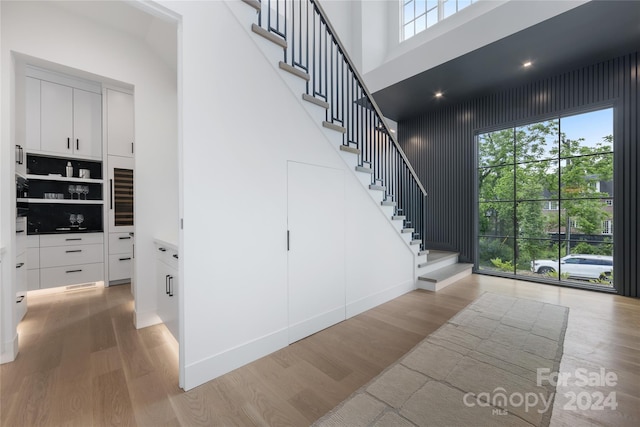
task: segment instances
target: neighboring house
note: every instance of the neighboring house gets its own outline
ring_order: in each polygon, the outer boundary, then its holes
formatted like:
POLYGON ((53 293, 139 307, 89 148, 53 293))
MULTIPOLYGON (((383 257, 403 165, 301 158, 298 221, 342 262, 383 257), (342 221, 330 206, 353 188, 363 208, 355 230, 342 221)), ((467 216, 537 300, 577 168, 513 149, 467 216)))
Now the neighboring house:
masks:
MULTIPOLYGON (((92 79, 113 80, 131 85, 135 89, 136 143, 136 227, 135 321, 138 328, 157 322, 153 238, 176 241, 180 247, 181 315, 180 369, 185 388, 191 388, 289 344, 287 162, 319 165, 345 172, 344 243, 345 317, 350 317, 414 288, 414 259, 383 217, 372 211, 341 159, 329 148, 322 130, 301 107, 298 93, 292 93, 268 55, 282 54, 278 47, 261 45, 250 31, 252 9, 240 2, 82 2, 2 2, 1 7, 1 173, 0 242, 7 247, 6 259, 13 259, 12 154, 17 127, 15 98, 21 63, 27 62, 92 79), (175 42, 179 51, 166 51, 175 42)), ((638 76, 628 71, 640 61, 628 43, 602 57, 600 49, 576 44, 574 62, 544 63, 544 56, 528 76, 515 76, 529 52, 517 48, 526 29, 548 21, 556 35, 565 34, 566 28, 551 21, 556 15, 565 20, 584 19, 582 2, 479 2, 402 43, 399 39, 400 1, 377 2, 344 0, 323 2, 332 23, 385 115, 398 122, 399 141, 428 191, 425 242, 431 247, 457 250, 466 261, 473 261, 473 133, 483 128, 562 110, 534 90, 547 85, 560 94, 559 79, 574 79, 586 85, 570 89, 585 92, 588 78, 606 82, 607 92, 598 99, 579 96, 565 108, 585 108, 608 101, 619 104, 625 129, 620 138, 624 162, 617 200, 636 199, 637 185, 628 169, 636 166, 637 107, 627 101, 638 97, 638 76), (617 86, 608 84, 615 74, 617 86)), ((13 268, 2 262, 2 352, 17 352, 17 336, 11 313, 13 268)), ((631 262, 619 276, 622 295, 638 296, 637 265, 631 262)), ((630 262, 637 254, 637 226, 620 235, 630 262)), ((616 218, 637 218, 636 203, 616 205, 616 218)), ((558 44, 533 40, 541 56, 558 44)), ((599 24, 620 27, 623 20, 599 18, 599 24)), ((557 61, 568 52, 555 52, 548 61, 557 61)), ((627 35, 622 31, 609 31, 610 37, 627 35)), ((616 219, 620 231, 626 225, 616 219)))
MULTIPOLYGON (((614 211, 613 196, 613 181, 597 181, 595 191, 603 194, 601 201, 603 205, 602 210, 606 216, 606 219, 602 221, 601 230, 597 235, 585 235, 580 227, 580 218, 570 218, 570 234, 577 240, 583 238, 595 242, 600 241, 604 241, 603 236, 613 236, 613 215, 614 211)), ((554 200, 547 200, 543 206, 542 213, 550 217, 556 217, 560 206, 559 202, 554 200)), ((566 235, 567 229, 567 224, 565 223, 558 226, 550 226, 546 231, 552 235, 566 235)), ((545 190, 544 198, 550 198, 549 192, 545 190)))

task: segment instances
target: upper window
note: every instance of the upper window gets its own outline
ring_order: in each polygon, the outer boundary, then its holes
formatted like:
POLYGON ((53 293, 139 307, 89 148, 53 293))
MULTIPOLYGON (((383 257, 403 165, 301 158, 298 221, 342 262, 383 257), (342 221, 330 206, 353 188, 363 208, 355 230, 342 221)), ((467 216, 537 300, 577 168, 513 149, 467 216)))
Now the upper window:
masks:
POLYGON ((471 4, 479 0, 401 0, 402 14, 402 40, 406 40, 423 31, 427 28, 465 8, 471 4))

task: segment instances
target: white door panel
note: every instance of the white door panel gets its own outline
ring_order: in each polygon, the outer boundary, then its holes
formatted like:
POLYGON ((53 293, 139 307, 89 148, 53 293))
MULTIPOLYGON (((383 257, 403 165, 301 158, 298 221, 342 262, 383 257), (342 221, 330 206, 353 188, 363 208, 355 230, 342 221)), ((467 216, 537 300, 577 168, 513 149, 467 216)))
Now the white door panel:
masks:
POLYGON ((294 342, 345 319, 345 298, 346 292, 345 271, 344 171, 293 162, 288 162, 288 220, 289 240, 288 263, 289 298, 289 341, 294 342))

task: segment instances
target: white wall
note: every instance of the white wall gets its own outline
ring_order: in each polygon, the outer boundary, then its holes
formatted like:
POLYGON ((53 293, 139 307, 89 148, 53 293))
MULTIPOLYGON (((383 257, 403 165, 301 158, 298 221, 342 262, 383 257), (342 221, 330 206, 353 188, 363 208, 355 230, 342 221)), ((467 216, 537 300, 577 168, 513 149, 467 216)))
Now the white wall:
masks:
POLYGON ((301 92, 293 93, 283 78, 295 79, 276 69, 282 51, 249 33, 252 10, 242 3, 208 2, 165 3, 182 17, 181 94, 183 118, 183 205, 184 227, 181 246, 185 377, 185 388, 190 388, 287 345, 287 160, 346 169, 347 279, 347 311, 353 315, 413 288, 413 254, 394 229, 328 140, 319 120, 311 119, 300 99, 301 92), (244 17, 240 25, 230 7, 244 17), (273 55, 267 59, 257 43, 273 55))
MULTIPOLYGON (((13 142, 8 134, 14 119, 9 99, 5 96, 11 89, 11 51, 61 65, 62 70, 80 70, 85 77, 106 78, 133 85, 135 92, 136 180, 135 186, 136 220, 136 313, 143 322, 153 320, 156 306, 154 255, 153 237, 161 237, 167 240, 178 241, 177 159, 177 93, 175 72, 143 43, 137 38, 106 25, 76 14, 47 2, 2 1, 1 51, 2 79, 1 149, 2 175, 1 236, 10 236, 11 201, 7 190, 13 181, 9 155, 13 142)), ((4 260, 11 259, 12 254, 8 253, 4 260)), ((5 289, 9 281, 3 280, 5 289)), ((6 301, 3 312, 7 310, 6 301)), ((7 279, 6 270, 3 279, 7 279)))
POLYGON ((349 53, 363 77, 370 91, 374 92, 493 42, 583 4, 589 0, 559 1, 531 0, 482 0, 449 17, 430 28, 403 42, 400 41, 400 23, 401 19, 400 0, 320 0, 342 40, 348 40, 349 53))

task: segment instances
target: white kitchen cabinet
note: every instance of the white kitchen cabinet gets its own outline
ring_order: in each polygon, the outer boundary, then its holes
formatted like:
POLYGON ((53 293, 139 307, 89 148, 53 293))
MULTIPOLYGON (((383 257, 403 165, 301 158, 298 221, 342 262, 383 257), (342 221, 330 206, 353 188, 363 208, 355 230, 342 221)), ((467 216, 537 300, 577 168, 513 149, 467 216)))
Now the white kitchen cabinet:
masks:
POLYGON ((86 158, 102 159, 102 104, 101 95, 91 92, 73 88, 73 95, 74 105, 73 112, 74 132, 73 141, 75 141, 74 150, 74 154, 86 158))
POLYGON ((25 177, 27 173, 26 168, 26 153, 23 146, 16 144, 15 147, 15 173, 21 177, 25 177))
POLYGON ((83 244, 81 245, 100 244, 104 242, 103 233, 79 233, 75 234, 56 234, 40 235, 40 247, 70 245, 74 245, 83 244))
POLYGON ((45 152, 69 154, 73 153, 71 142, 73 135, 73 89, 70 87, 46 81, 41 81, 41 103, 40 107, 41 115, 41 133, 40 150, 45 152))
POLYGON ((127 157, 133 157, 134 153, 134 100, 133 95, 110 89, 106 89, 107 121, 107 151, 108 155, 122 156, 127 157))
POLYGON ((26 77, 25 98, 25 144, 27 149, 33 151, 41 151, 41 115, 40 111, 41 105, 41 80, 30 77, 26 77))
POLYGON ((125 281, 132 277, 133 265, 133 236, 127 232, 116 232, 114 233, 109 233, 109 256, 108 260, 109 270, 109 282, 125 281))
POLYGON ((40 249, 40 267, 43 268, 72 265, 86 264, 102 262, 104 254, 103 248, 103 244, 96 244, 86 245, 81 244, 79 245, 73 245, 42 247, 40 249))
POLYGON ((156 243, 156 283, 158 295, 158 315, 177 341, 179 341, 179 331, 178 302, 180 295, 180 290, 178 272, 178 251, 174 248, 167 245, 156 243))
POLYGON ((63 234, 41 235, 39 245, 39 271, 40 275, 39 284, 41 289, 95 282, 104 280, 104 242, 103 233, 79 233, 75 234, 63 234))
POLYGON ((110 283, 114 282, 125 281, 129 280, 132 275, 132 266, 133 258, 132 254, 109 254, 109 279, 110 283))
MULTIPOLYGON (((101 96, 100 94, 42 80, 40 84, 40 146, 39 151, 67 156, 71 155, 85 158, 102 159, 102 129, 101 96)), ((36 97, 27 97, 27 112, 35 108, 31 103, 36 102, 36 97)), ((32 140, 36 136, 30 135, 27 140, 32 140)), ((36 143, 33 140, 30 145, 35 147, 36 143)))
POLYGON ((16 220, 16 255, 20 255, 26 252, 27 246, 27 217, 18 217, 16 220))
POLYGON ((15 321, 17 325, 20 322, 26 313, 27 309, 27 277, 26 252, 24 252, 16 256, 16 275, 15 290, 16 300, 15 321))
POLYGON ((39 247, 40 235, 31 235, 27 237, 27 276, 27 288, 29 291, 40 289, 40 256, 39 247))
POLYGON ((102 281, 104 276, 104 265, 101 261, 100 263, 63 266, 40 269, 40 285, 41 289, 64 286, 89 283, 93 282, 102 281))

